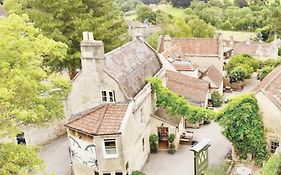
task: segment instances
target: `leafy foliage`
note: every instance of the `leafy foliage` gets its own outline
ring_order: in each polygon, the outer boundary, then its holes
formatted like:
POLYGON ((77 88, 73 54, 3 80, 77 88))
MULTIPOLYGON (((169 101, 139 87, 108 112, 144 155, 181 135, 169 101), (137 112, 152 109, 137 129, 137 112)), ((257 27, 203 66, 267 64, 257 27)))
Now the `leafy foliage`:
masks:
POLYGON ((191 1, 192 0, 171 0, 171 4, 175 7, 184 7, 182 8, 187 7, 190 5, 191 1))
POLYGON ((272 155, 269 159, 264 165, 262 168, 262 175, 279 175, 281 172, 281 154, 275 154, 277 155, 272 155))
POLYGON ((273 67, 267 66, 263 67, 259 72, 260 72, 259 77, 260 80, 263 80, 273 69, 273 67))
POLYGON ((240 65, 236 67, 233 70, 232 69, 228 75, 232 83, 233 82, 244 81, 245 79, 250 77, 251 74, 249 72, 247 68, 244 68, 248 65, 240 65))
POLYGON ((145 175, 145 173, 138 171, 133 171, 131 175, 145 175))
POLYGON ((40 28, 45 36, 64 43, 68 45, 67 57, 59 61, 52 62, 51 67, 58 69, 66 67, 73 73, 70 75, 74 76, 77 68, 80 68, 80 46, 79 46, 82 36, 82 31, 91 31, 96 39, 105 41, 105 52, 109 51, 121 45, 127 41, 127 27, 122 17, 117 9, 116 9, 112 0, 74 0, 70 1, 58 0, 14 0, 5 0, 4 4, 10 13, 27 13, 30 17, 31 21, 33 21, 36 27, 40 28))
MULTIPOLYGON (((52 72, 50 68, 46 66, 45 62, 51 62, 55 59, 59 60, 65 58, 67 46, 62 43, 56 42, 47 38, 41 34, 40 30, 36 28, 29 22, 27 16, 20 17, 16 15, 11 15, 6 18, 0 18, 0 74, 2 75, 0 78, 0 137, 15 137, 18 125, 31 124, 41 124, 64 117, 63 112, 62 100, 69 91, 70 87, 69 82, 60 77, 57 73, 52 72)), ((34 148, 19 146, 12 144, 0 144, 0 174, 23 174, 28 171, 34 169, 42 163, 38 158, 34 148), (20 173, 17 172, 24 171, 20 173)))
POLYGON ((157 135, 155 134, 151 134, 153 135, 150 135, 149 139, 150 145, 150 149, 152 153, 156 153, 158 149, 158 139, 159 139, 157 135))
POLYGON ((259 112, 259 108, 256 100, 253 94, 246 94, 241 96, 235 97, 226 105, 224 109, 219 112, 217 118, 219 123, 222 127, 222 132, 226 137, 232 144, 237 151, 241 158, 246 158, 247 154, 250 153, 255 157, 258 164, 261 164, 263 160, 265 160, 267 154, 266 147, 265 137, 264 132, 264 128, 261 116, 259 112))
POLYGON ((142 22, 144 22, 144 20, 146 20, 151 23, 155 24, 156 22, 156 17, 157 17, 155 12, 154 11, 153 12, 151 8, 145 5, 140 5, 142 6, 138 6, 136 13, 137 15, 137 19, 142 22))
POLYGON ((214 91, 211 95, 211 101, 214 107, 220 107, 222 105, 223 99, 222 95, 218 92, 220 91, 214 91))
POLYGON ((35 171, 39 171, 43 169, 44 168, 42 160, 38 158, 39 156, 35 148, 31 146, 26 147, 28 146, 19 145, 12 143, 9 143, 5 144, 0 144, 0 174, 3 175, 16 175, 20 174, 23 175, 34 174, 35 171))
POLYGON ((156 93, 157 98, 156 103, 158 107, 161 107, 165 109, 169 112, 175 115, 180 115, 184 117, 187 120, 192 123, 195 123, 200 121, 205 118, 213 118, 216 114, 212 111, 207 109, 189 105, 189 104, 185 99, 181 97, 162 85, 162 83, 161 79, 153 77, 148 79, 149 80, 147 81, 151 83, 153 89, 156 93))

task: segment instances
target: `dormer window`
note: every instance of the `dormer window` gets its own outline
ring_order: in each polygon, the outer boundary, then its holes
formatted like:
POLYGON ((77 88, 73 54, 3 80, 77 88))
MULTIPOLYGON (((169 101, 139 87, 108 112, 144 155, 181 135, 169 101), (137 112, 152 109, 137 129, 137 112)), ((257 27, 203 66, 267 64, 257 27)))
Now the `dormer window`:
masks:
POLYGON ((115 91, 113 90, 111 91, 101 91, 101 94, 102 102, 111 102, 111 103, 116 101, 115 96, 115 91))

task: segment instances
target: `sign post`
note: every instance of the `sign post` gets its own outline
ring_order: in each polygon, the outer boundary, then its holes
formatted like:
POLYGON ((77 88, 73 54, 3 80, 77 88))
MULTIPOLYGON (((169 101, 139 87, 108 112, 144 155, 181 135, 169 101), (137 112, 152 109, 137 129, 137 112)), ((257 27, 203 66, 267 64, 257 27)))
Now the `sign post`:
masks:
POLYGON ((210 140, 208 139, 204 139, 192 147, 191 148, 190 150, 194 152, 194 175, 203 175, 206 170, 208 167, 208 149, 211 145, 210 144, 210 140))

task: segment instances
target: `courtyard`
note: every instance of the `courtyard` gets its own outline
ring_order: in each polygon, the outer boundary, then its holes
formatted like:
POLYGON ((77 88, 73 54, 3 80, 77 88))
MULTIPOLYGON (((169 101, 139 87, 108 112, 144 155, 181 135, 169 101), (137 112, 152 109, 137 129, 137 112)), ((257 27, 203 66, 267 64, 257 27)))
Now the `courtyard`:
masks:
MULTIPOLYGON (((144 167, 143 172, 147 175, 171 175, 175 174, 180 175, 193 175, 193 153, 194 152, 190 151, 191 145, 180 145, 180 146, 176 153, 173 155, 168 154, 167 151, 160 151, 156 154, 150 154, 146 164, 144 167)), ((231 150, 231 145, 223 135, 222 135, 220 126, 216 122, 211 122, 211 124, 199 127, 201 129, 187 129, 194 132, 194 139, 198 141, 202 140, 203 138, 207 138, 211 140, 211 146, 209 149, 209 166, 219 165, 224 162, 224 157, 227 153, 230 148, 231 150)))

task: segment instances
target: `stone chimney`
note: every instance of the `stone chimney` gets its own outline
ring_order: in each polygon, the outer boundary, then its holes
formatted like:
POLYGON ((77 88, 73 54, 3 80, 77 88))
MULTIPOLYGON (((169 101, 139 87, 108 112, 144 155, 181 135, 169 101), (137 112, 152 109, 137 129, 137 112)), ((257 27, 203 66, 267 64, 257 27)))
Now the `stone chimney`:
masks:
POLYGON ((164 51, 165 51, 172 47, 172 40, 170 36, 169 35, 165 35, 163 39, 164 47, 164 51))
POLYGON ((81 57, 82 71, 90 74, 93 75, 95 74, 99 83, 102 82, 103 78, 102 76, 103 74, 103 70, 105 66, 104 46, 103 42, 102 41, 94 40, 92 32, 83 32, 83 39, 80 45, 81 49, 81 57))
POLYGON ((223 47, 224 49, 223 45, 224 41, 223 40, 223 35, 220 31, 220 33, 218 33, 218 43, 219 47, 218 45, 219 49, 218 47, 218 52, 220 59, 223 59, 224 50, 223 47))

